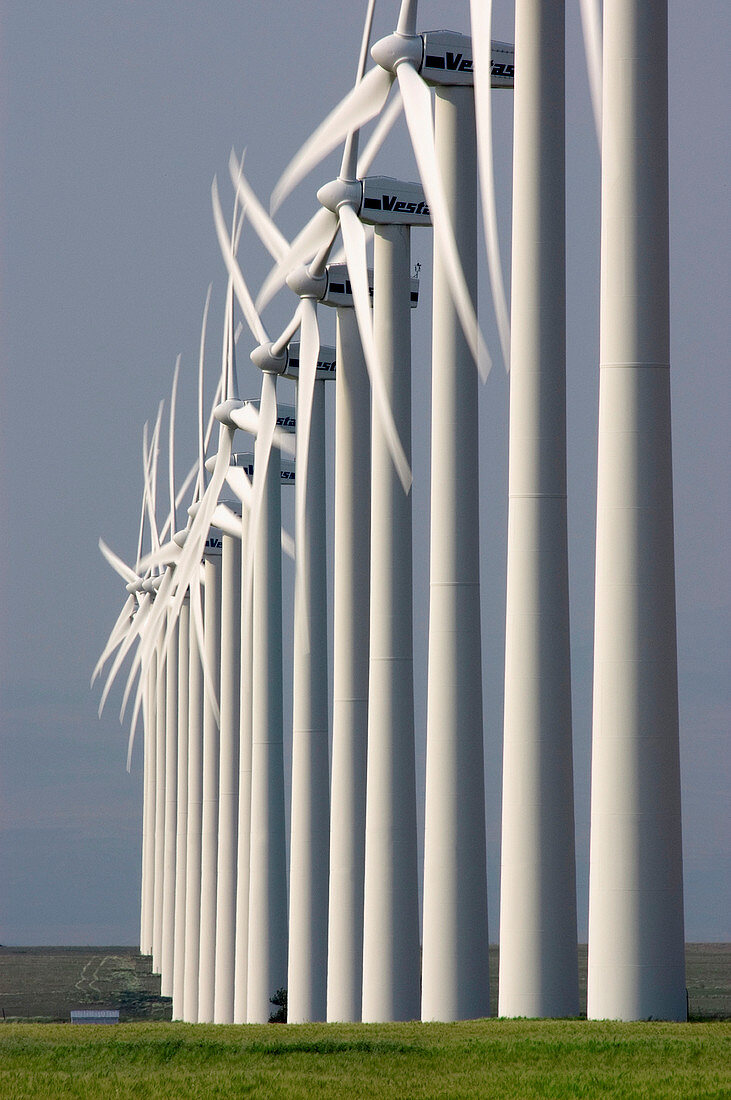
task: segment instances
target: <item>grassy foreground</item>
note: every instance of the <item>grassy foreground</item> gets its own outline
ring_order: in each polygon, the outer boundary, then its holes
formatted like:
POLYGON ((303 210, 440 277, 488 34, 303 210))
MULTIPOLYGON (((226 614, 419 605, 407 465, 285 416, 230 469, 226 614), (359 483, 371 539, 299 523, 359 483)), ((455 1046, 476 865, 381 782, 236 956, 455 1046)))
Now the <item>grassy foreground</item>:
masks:
POLYGON ((153 1023, 99 1026, 0 1023, 0 1096, 5 1100, 126 1097, 185 1100, 189 1098, 352 1098, 531 1098, 728 1098, 731 1094, 731 1024, 724 1022, 680 1024, 654 1023, 627 1024, 580 1021, 507 1021, 495 1019, 457 1024, 319 1025, 218 1026, 153 1023))

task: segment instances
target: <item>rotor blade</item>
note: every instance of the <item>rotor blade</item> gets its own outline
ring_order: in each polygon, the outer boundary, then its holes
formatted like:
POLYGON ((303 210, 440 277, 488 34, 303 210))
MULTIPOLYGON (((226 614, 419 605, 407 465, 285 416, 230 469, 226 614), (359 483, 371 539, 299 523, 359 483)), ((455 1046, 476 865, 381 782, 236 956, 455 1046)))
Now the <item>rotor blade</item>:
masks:
POLYGON ((119 576, 127 583, 135 583, 139 578, 139 574, 129 567, 105 542, 101 537, 98 541, 99 548, 103 556, 119 576))
POLYGON ((194 495, 197 499, 203 493, 205 473, 204 469, 205 449, 203 421, 203 388, 205 345, 208 315, 213 284, 209 284, 205 301, 201 330, 199 350, 198 389, 198 430, 199 458, 198 479, 194 495))
POLYGON ((154 550, 159 546, 159 534, 156 517, 156 493, 159 447, 159 435, 164 404, 162 400, 158 407, 158 411, 150 445, 150 461, 145 470, 145 491, 147 499, 148 514, 151 536, 151 545, 154 550))
POLYGON ((89 686, 93 685, 112 652, 119 646, 131 624, 134 610, 137 601, 134 595, 130 594, 125 602, 121 611, 111 630, 106 644, 94 668, 89 686))
POLYGON ((344 204, 340 209, 340 220, 354 303, 364 354, 373 392, 374 406, 378 411, 388 448, 405 492, 409 492, 412 480, 409 464, 395 424, 387 393, 381 362, 375 344, 369 294, 365 236, 362 224, 350 206, 344 204))
POLYGON ((239 162, 232 148, 229 160, 229 171, 232 182, 236 188, 242 204, 246 209, 246 215, 262 243, 266 247, 273 259, 280 260, 289 249, 290 245, 263 206, 243 173, 243 159, 239 162))
POLYGON ((217 235, 223 259, 234 286, 237 298, 252 333, 260 344, 268 342, 268 336, 257 311, 235 256, 232 244, 224 220, 218 193, 217 179, 214 177, 211 191, 214 220, 217 235))
POLYGON ((292 560, 296 560, 295 547, 294 539, 292 537, 283 527, 281 530, 281 544, 283 552, 292 560))
POLYGON ((144 535, 144 526, 147 509, 146 489, 145 488, 149 474, 149 469, 150 455, 148 445, 148 439, 149 425, 147 420, 143 427, 143 493, 138 538, 136 561, 138 563, 141 557, 144 535))
POLYGON ((241 516, 236 514, 233 510, 224 503, 219 503, 214 512, 212 519, 212 525, 231 537, 242 539, 243 533, 241 516))
POLYGON ((181 359, 182 355, 178 354, 175 365, 172 388, 170 406, 169 438, 168 442, 169 476, 170 525, 172 531, 175 530, 176 495, 175 490, 174 453, 175 421, 178 383, 181 359))
MULTIPOLYGON (((345 140, 341 162, 340 179, 355 179, 359 139, 359 129, 350 130, 345 140)), ((355 82, 356 87, 363 78, 368 58, 369 47, 375 6, 375 0, 368 0, 365 22, 361 42, 355 82)))
POLYGON ((337 230, 337 216, 324 207, 320 207, 310 220, 295 238, 286 254, 282 256, 266 277, 256 299, 256 308, 261 312, 284 284, 287 276, 293 269, 312 258, 337 230))
POLYGON ((375 157, 403 109, 403 103, 400 91, 397 87, 390 102, 379 119, 358 161, 357 170, 357 179, 367 175, 375 157))
POLYGON ((399 12, 397 27, 397 33, 407 36, 414 36, 416 27, 417 0, 402 0, 399 12))
POLYGON ((229 486, 241 502, 243 506, 246 510, 250 509, 252 500, 252 484, 248 476, 244 470, 236 466, 230 466, 226 472, 226 480, 229 486))
MULTIPOLYGON (((295 501, 295 537, 298 549, 296 560, 296 599, 301 601, 304 595, 307 572, 307 509, 306 505, 312 413, 320 340, 316 303, 313 299, 303 298, 301 302, 302 318, 299 372, 297 386, 296 451, 295 501)), ((309 608, 301 602, 300 609, 304 630, 306 648, 309 649, 309 608)))
MULTIPOLYGON (((186 475, 176 495, 176 510, 180 505, 185 495, 191 484, 196 476, 198 469, 198 461, 196 460, 186 475)), ((161 542, 168 534, 170 529, 170 517, 169 515, 160 531, 160 538, 161 542)), ((160 560, 168 560, 164 558, 160 560)))
POLYGON ((449 275, 451 295, 465 335, 483 381, 491 368, 491 360, 478 325, 473 301, 463 273, 434 146, 432 112, 430 91, 410 63, 404 62, 398 65, 398 79, 402 94, 406 119, 423 188, 431 211, 434 235, 438 237, 444 263, 449 275))
POLYGON ((598 0, 580 0, 581 21, 591 98, 598 144, 601 152, 602 130, 602 93, 603 73, 601 12, 598 0))
POLYGON ((174 542, 169 541, 160 545, 157 550, 152 552, 141 559, 140 566, 142 572, 145 573, 157 566, 171 564, 175 563, 180 557, 181 553, 181 547, 174 542))
POLYGON ((251 603, 255 550, 261 511, 263 504, 270 457, 277 417, 276 377, 268 373, 263 373, 260 406, 260 428, 255 449, 254 474, 252 488, 252 495, 247 534, 247 550, 243 575, 244 605, 251 611, 251 603))
POLYGON ((139 635, 146 619, 149 607, 149 594, 145 593, 140 603, 136 614, 130 624, 130 628, 127 634, 118 650, 107 676, 99 704, 98 713, 100 717, 112 686, 121 667, 135 640, 139 635))
POLYGON ((393 79, 393 75, 376 65, 365 75, 333 110, 305 143, 286 168, 272 192, 271 201, 272 212, 276 211, 284 199, 312 169, 346 138, 349 132, 359 129, 381 111, 387 99, 393 79))
POLYGON ((491 77, 492 59, 491 40, 492 18, 492 0, 470 0, 472 38, 474 63, 474 86, 478 156, 479 160, 483 221, 491 291, 505 369, 509 371, 510 357, 510 321, 498 238, 494 160, 494 145, 492 121, 491 77))

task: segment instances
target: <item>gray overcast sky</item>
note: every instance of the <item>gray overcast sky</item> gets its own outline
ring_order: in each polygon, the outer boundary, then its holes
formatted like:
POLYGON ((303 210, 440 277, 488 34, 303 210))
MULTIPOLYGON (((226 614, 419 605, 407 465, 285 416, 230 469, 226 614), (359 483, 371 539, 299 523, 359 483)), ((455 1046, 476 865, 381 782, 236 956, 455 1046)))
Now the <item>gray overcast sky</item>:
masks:
MULTIPOLYGON (((88 678, 125 594, 97 550, 100 534, 129 561, 134 555, 141 496, 141 427, 169 392, 175 356, 183 353, 178 440, 179 472, 193 460, 196 346, 206 286, 215 284, 208 354, 210 383, 219 362, 225 274, 211 221, 210 184, 216 172, 229 209, 228 150, 247 146, 247 173, 265 198, 288 158, 353 81, 365 2, 257 3, 250 0, 120 2, 116 0, 6 0, 0 6, 0 124, 2 128, 2 304, 0 398, 2 545, 0 552, 0 943, 138 943, 142 755, 136 752, 131 777, 125 772, 126 732, 118 724, 119 691, 100 722, 88 678)), ((729 65, 731 7, 726 0, 670 0, 673 406, 687 939, 731 940, 729 885, 729 522, 729 65)), ((594 521, 598 376, 599 168, 580 33, 578 0, 567 0, 568 429, 576 802, 580 935, 586 935, 594 521)), ((482 565, 488 845, 491 936, 497 938, 507 461, 507 379, 497 366, 481 393, 482 565)), ((422 301, 414 318, 414 467, 416 695, 419 787, 422 791, 426 649, 430 283, 429 232, 413 236, 413 258, 422 265, 422 301)), ((510 93, 494 93, 502 254, 509 272, 512 102, 510 93)), ((315 188, 337 173, 333 158, 315 172, 281 210, 281 229, 291 236, 314 209, 315 188)), ((422 1, 419 27, 468 29, 468 4, 422 1)), ((381 173, 416 178, 404 130, 398 128, 373 167, 381 173)), ((255 288, 266 271, 266 257, 249 232, 239 254, 255 288)), ((513 2, 495 0, 494 37, 513 39, 513 2)), ((292 313, 292 296, 279 295, 264 318, 277 331, 292 313)), ((479 299, 488 344, 499 355, 485 278, 479 299)), ((378 0, 376 32, 393 28, 397 3, 378 0)), ((254 368, 243 367, 240 381, 247 396, 259 390, 254 368)), ((245 365, 251 344, 243 334, 238 359, 245 365)))

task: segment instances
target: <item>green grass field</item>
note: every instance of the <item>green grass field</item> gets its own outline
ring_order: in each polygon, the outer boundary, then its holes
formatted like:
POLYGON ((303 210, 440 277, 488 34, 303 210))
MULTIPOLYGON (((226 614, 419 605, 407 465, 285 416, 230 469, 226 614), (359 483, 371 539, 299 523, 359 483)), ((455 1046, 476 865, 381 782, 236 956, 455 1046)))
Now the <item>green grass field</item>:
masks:
POLYGON ((415 1098, 617 1098, 728 1099, 731 1095, 731 1023, 719 1021, 684 1024, 490 1020, 453 1024, 325 1025, 280 1025, 233 1027, 155 1023, 96 1026, 0 1023, 0 1096, 5 1100, 50 1100, 112 1098, 265 1098, 415 1098))

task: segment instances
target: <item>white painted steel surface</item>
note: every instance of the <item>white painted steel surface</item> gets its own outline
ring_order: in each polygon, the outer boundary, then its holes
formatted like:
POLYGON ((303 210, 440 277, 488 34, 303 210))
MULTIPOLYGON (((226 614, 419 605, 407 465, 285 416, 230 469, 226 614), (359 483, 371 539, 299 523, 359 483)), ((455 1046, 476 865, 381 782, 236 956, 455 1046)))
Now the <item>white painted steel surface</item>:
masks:
POLYGON ((366 779, 368 717, 370 578, 370 387, 354 309, 337 309, 334 540, 333 646, 334 650, 327 997, 327 1019, 333 1021, 359 1021, 361 1017, 362 986, 366 779))
POLYGON ((199 963, 200 957, 201 856, 203 781, 203 672, 194 631, 193 610, 191 606, 189 629, 189 662, 188 685, 189 714, 188 727, 188 803, 187 826, 185 923, 186 927, 184 968, 183 1019, 187 1022, 198 1022, 199 963))
POLYGON ((287 983, 287 899, 283 751, 281 544, 280 454, 274 446, 270 454, 263 502, 254 549, 252 696, 252 758, 247 1018, 249 1022, 267 1022, 272 1009, 269 998, 287 983))
POLYGON ((294 621, 292 781, 291 793, 289 957, 288 968, 288 1023, 326 1020, 329 822, 329 755, 325 466, 325 380, 315 380, 311 418, 304 530, 296 529, 295 548, 306 546, 303 568, 296 574, 294 621), (296 587, 300 578, 304 589, 296 587))
POLYGON ((686 1016, 673 519, 669 349, 667 0, 605 0, 602 131, 602 187, 600 375, 588 980, 588 1016, 595 1018, 684 1020, 686 1016))
POLYGON ((565 309, 564 0, 518 0, 516 7, 516 67, 515 88, 509 480, 501 883, 499 1015, 507 1016, 555 1017, 578 1015, 578 988, 566 494, 565 309))
MULTIPOLYGON (((419 921, 418 906, 413 687, 411 498, 400 485, 377 412, 373 416, 372 453, 370 671, 369 690, 362 1015, 364 1022, 415 1019, 419 1014, 419 921)), ((374 238, 374 334, 384 369, 384 379, 395 422, 409 462, 411 449, 410 232, 408 226, 378 226, 374 238)))
MULTIPOLYGON (((478 375, 449 290, 449 274, 435 238, 433 306, 430 591, 423 920, 422 1019, 448 1021, 486 1016, 489 1011, 488 945, 479 558, 478 375)), ((475 299, 477 276, 476 230, 477 196, 474 100, 472 87, 435 88, 435 143, 443 182, 467 285, 475 299)))
MULTIPOLYGON (((205 690, 203 701, 203 733, 201 839, 200 908, 200 946, 198 992, 198 1023, 213 1022, 214 1014, 217 878, 219 765, 219 728, 210 691, 205 690)), ((217 555, 206 554, 204 568, 205 575, 204 628, 206 664, 212 681, 211 687, 216 699, 220 698, 221 551, 217 555)))
POLYGON ((216 931, 214 1010, 214 1023, 234 1023, 235 944, 236 898, 239 761, 240 723, 241 611, 242 540, 224 533, 222 541, 222 591, 220 628, 221 640, 220 735, 216 931))
POLYGON ((155 691, 155 822, 154 863, 152 971, 160 974, 162 962, 162 930, 164 850, 165 780, 165 718, 166 688, 165 665, 161 658, 161 643, 157 644, 155 691))
POLYGON ((157 663, 156 650, 152 651, 146 675, 146 705, 143 711, 143 817, 140 950, 142 954, 152 955, 153 946, 154 871, 156 788, 156 671, 157 663))
POLYGON ((187 595, 180 609, 178 625, 178 702, 177 787, 177 814, 175 880, 173 980, 172 1007, 173 1019, 183 1020, 184 1006, 186 916, 186 865, 187 855, 189 698, 189 678, 190 606, 187 595))
POLYGON ((178 736, 178 655, 179 619, 170 622, 170 638, 165 671, 166 690, 165 803, 164 832, 164 876, 162 921, 161 996, 173 997, 173 977, 175 913, 177 806, 178 736))
MULTIPOLYGON (((248 926, 249 918, 250 844, 251 808, 252 712, 252 615, 247 601, 251 598, 242 585, 240 611, 241 641, 239 725, 239 756, 236 903, 234 982, 234 1023, 247 1023, 248 926)), ((242 515, 242 582, 243 578, 243 564, 246 559, 248 532, 248 513, 245 509, 242 515)))

